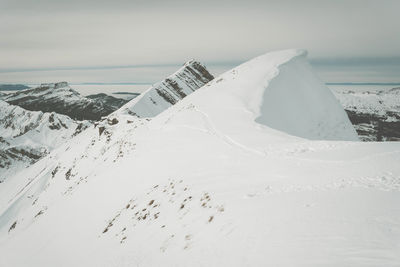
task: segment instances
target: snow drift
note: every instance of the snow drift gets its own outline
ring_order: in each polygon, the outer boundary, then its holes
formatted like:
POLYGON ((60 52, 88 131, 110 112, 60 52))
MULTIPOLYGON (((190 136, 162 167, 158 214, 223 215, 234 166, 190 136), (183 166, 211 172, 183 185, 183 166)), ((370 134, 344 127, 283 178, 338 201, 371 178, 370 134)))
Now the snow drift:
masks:
POLYGON ((306 52, 302 51, 299 55, 278 67, 279 69, 275 77, 267 85, 263 95, 263 102, 260 108, 260 114, 256 120, 258 122, 293 135, 309 139, 324 140, 358 140, 357 135, 342 106, 336 99, 332 92, 316 77, 306 59, 306 52))

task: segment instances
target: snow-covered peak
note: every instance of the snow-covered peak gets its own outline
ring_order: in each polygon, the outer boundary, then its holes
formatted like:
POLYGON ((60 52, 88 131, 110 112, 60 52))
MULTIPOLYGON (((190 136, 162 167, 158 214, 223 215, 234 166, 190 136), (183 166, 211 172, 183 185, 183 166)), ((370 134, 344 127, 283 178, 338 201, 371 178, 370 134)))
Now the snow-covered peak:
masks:
MULTIPOLYGON (((203 114, 207 114, 207 119, 212 125, 216 125, 234 139, 254 147, 260 147, 260 144, 265 143, 265 131, 267 126, 272 135, 279 139, 283 136, 274 129, 288 134, 308 139, 329 140, 358 140, 357 135, 346 114, 342 107, 331 92, 314 74, 306 58, 307 52, 303 50, 292 49, 265 54, 247 62, 221 75, 201 89, 178 104, 173 110, 181 110, 183 105, 187 107, 192 106, 197 111, 203 114)), ((172 111, 167 111, 161 117, 168 117, 172 111)), ((185 120, 185 123, 192 123, 193 118, 185 120)))
POLYGON ((195 59, 191 59, 189 60, 182 65, 185 66, 189 66, 193 64, 195 61, 196 63, 195 59))
POLYGON ((194 60, 190 60, 183 65, 180 69, 162 81, 155 84, 136 98, 132 100, 116 111, 113 115, 124 114, 129 114, 141 117, 153 117, 165 110, 193 92, 206 84, 214 78, 201 63, 194 60))

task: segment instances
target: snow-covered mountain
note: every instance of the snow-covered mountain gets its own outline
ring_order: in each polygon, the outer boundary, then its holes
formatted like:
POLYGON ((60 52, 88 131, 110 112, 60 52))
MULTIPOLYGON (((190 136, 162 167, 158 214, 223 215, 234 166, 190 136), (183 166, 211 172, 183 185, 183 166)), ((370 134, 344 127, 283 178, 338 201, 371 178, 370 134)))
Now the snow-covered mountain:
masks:
POLYGON ((180 69, 162 81, 155 84, 143 93, 123 106, 114 114, 130 114, 139 117, 153 117, 160 113, 169 107, 175 104, 179 101, 199 88, 203 86, 214 78, 202 64, 194 60, 190 60, 183 65, 180 69))
POLYGON ((128 113, 120 113, 88 129, 56 149, 43 159, 18 174, 0 187, 0 265, 9 266, 322 266, 396 266, 399 261, 400 211, 397 204, 400 200, 400 143, 371 143, 357 142, 357 136, 344 111, 332 94, 313 74, 306 60, 306 52, 299 50, 288 50, 265 54, 223 74, 153 118, 139 118, 128 113), (288 99, 288 95, 295 95, 296 99, 288 99))
POLYGON ((19 170, 30 165, 35 162, 55 148, 64 143, 88 127, 90 123, 85 121, 79 122, 73 120, 66 116, 53 113, 45 113, 38 111, 28 111, 17 106, 12 105, 0 100, 0 182, 3 182, 7 177, 11 176, 19 170))
POLYGON ((400 141, 400 88, 394 88, 386 91, 366 91, 362 92, 346 91, 338 91, 334 93, 346 110, 350 119, 355 127, 360 137, 364 141, 400 141))
POLYGON ((126 103, 126 100, 104 95, 94 95, 90 97, 85 97, 80 94, 69 86, 67 82, 55 83, 43 84, 36 88, 18 91, 18 92, 2 95, 1 99, 11 104, 19 106, 25 109, 33 111, 54 112, 66 115, 77 120, 98 120, 102 117, 108 115, 116 110, 126 103))
MULTIPOLYGON (((71 136, 70 130, 78 125, 80 130, 88 127, 88 122, 79 123, 65 116, 60 116, 53 111, 68 115, 74 118, 98 119, 120 108, 129 101, 104 94, 97 94, 84 97, 68 86, 66 82, 51 84, 43 84, 37 88, 31 89, 9 94, 4 94, 0 97, 9 102, 33 110, 50 111, 54 113, 31 112, 13 105, 8 105, 2 101, 2 117, 4 134, 2 132, 0 141, 3 145, 2 149, 0 166, 4 168, 0 175, 4 176, 0 181, 5 181, 5 177, 33 163, 59 145, 61 139, 64 141, 71 136), (54 133, 56 138, 48 136, 48 130, 69 130, 62 133, 54 133), (24 135, 27 132, 34 130, 35 138, 31 138, 32 134, 24 135), (52 125, 54 117, 60 126, 52 125), (26 136, 30 136, 29 144, 26 143, 26 136), (47 121, 51 125, 44 125, 47 121), (23 135, 24 138, 15 138, 23 135), (46 119, 50 118, 50 122, 46 119)), ((152 111, 154 115, 177 102, 212 79, 213 77, 201 64, 192 60, 184 64, 184 66, 175 73, 151 88, 141 96, 142 100, 137 104, 130 103, 118 112, 123 113, 128 108, 142 115, 147 111, 152 111)))

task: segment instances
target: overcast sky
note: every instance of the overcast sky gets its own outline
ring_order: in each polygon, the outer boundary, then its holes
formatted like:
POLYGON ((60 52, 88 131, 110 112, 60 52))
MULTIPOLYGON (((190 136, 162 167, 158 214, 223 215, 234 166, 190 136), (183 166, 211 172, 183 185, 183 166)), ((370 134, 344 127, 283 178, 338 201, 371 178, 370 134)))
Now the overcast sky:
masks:
POLYGON ((323 80, 327 82, 400 82, 400 22, 399 17, 400 1, 396 0, 326 0, 289 0, 269 1, 245 0, 223 1, 209 0, 187 1, 115 0, 111 1, 99 0, 0 0, 0 82, 17 82, 34 83, 61 80, 75 82, 154 82, 173 71, 185 61, 194 58, 204 63, 213 71, 219 73, 251 58, 269 51, 290 48, 304 48, 308 50, 310 59, 323 80))

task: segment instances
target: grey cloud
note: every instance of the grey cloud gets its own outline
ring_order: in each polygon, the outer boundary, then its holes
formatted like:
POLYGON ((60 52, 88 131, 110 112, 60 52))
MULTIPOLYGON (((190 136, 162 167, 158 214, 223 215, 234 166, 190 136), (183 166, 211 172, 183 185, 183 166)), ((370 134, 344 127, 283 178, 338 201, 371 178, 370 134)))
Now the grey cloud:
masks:
POLYGON ((400 55, 400 30, 397 13, 400 8, 400 2, 395 0, 341 0, 333 1, 323 0, 237 1, 170 1, 120 0, 114 1, 96 0, 0 0, 0 67, 2 71, 58 69, 74 69, 97 67, 179 64, 191 58, 216 65, 231 65, 242 62, 267 51, 290 48, 306 48, 315 65, 320 65, 322 70, 328 65, 361 65, 375 64, 397 66, 400 55))

